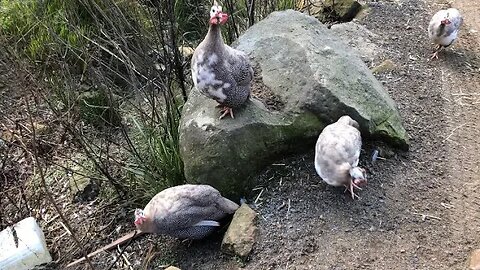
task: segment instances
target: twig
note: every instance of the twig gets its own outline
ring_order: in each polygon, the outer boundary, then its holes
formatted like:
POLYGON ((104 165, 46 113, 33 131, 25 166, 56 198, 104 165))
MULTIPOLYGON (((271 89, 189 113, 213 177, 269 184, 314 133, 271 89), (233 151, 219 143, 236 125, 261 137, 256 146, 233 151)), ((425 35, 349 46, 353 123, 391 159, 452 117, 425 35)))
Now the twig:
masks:
POLYGON ((255 198, 254 204, 258 204, 257 203, 260 198, 260 197, 262 194, 264 190, 263 188, 262 188, 259 194, 256 199, 255 198))
POLYGON ((45 191, 46 196, 57 212, 64 224, 68 231, 70 231, 72 239, 74 240, 78 248, 83 254, 89 266, 92 270, 96 270, 95 269, 88 257, 83 246, 81 244, 71 228, 71 227, 67 220, 63 214, 60 208, 56 203, 52 195, 47 186, 42 166, 40 165, 37 149, 36 131, 32 117, 30 106, 30 104, 27 99, 25 99, 29 120, 32 127, 32 138, 33 136, 32 144, 35 163, 38 167, 41 182, 45 191))
POLYGON ((460 125, 453 129, 451 132, 443 141, 444 142, 450 139, 451 136, 453 136, 454 132, 458 129, 466 125, 468 123, 464 123, 460 125))
POLYGON ((418 213, 414 213, 412 214, 419 215, 422 217, 422 221, 425 221, 426 219, 427 218, 439 220, 441 220, 441 218, 439 217, 427 214, 418 213))
MULTIPOLYGON (((123 256, 123 254, 128 246, 129 246, 137 234, 137 231, 134 231, 133 235, 129 240, 128 242, 117 257, 115 261, 112 263, 108 269, 109 270, 113 268, 113 267, 121 256, 123 256)), ((126 258, 125 256, 124 258, 129 266, 130 264, 126 258)))
POLYGON ((291 206, 291 201, 292 200, 288 199, 288 207, 287 208, 286 219, 288 219, 291 206))
MULTIPOLYGON (((131 242, 134 239, 144 234, 143 233, 143 232, 138 231, 134 231, 116 240, 110 244, 99 249, 89 254, 88 254, 87 258, 93 257, 101 252, 110 250, 111 249, 128 241, 127 247, 131 242)), ((78 264, 79 263, 83 262, 86 258, 87 257, 82 257, 82 258, 75 261, 67 265, 67 268, 78 264)))

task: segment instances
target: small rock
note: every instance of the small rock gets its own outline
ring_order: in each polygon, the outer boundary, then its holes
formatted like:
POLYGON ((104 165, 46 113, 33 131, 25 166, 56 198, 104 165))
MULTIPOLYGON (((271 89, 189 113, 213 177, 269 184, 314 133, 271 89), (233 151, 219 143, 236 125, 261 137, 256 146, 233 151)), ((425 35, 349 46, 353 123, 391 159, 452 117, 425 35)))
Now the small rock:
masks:
POLYGON ((245 258, 252 251, 255 240, 255 236, 257 228, 255 224, 255 220, 257 215, 247 204, 242 204, 240 208, 235 212, 233 219, 223 239, 221 246, 222 251, 228 254, 236 255, 242 258, 245 258))
POLYGON ((99 193, 99 188, 97 184, 91 178, 87 176, 88 172, 83 168, 79 165, 76 165, 71 168, 72 172, 69 183, 70 189, 73 196, 73 202, 82 202, 91 201, 96 198, 99 193))
POLYGON ((182 270, 180 268, 173 266, 169 266, 169 267, 164 270, 182 270))
POLYGON ((37 136, 40 135, 44 135, 48 133, 49 131, 49 127, 46 125, 38 122, 34 122, 33 125, 35 129, 35 132, 37 136))
POLYGON ((391 149, 387 147, 379 146, 377 148, 379 152, 379 156, 385 158, 391 158, 395 156, 395 152, 391 149))
POLYGON ((178 47, 178 49, 183 56, 183 57, 188 59, 189 58, 193 55, 194 51, 195 50, 191 47, 185 46, 182 46, 178 47))
POLYGON ((469 269, 470 270, 480 270, 480 249, 477 249, 473 251, 470 258, 469 269))
POLYGON ((351 21, 357 14, 361 10, 362 6, 358 1, 352 0, 321 0, 314 2, 312 6, 317 8, 310 10, 319 20, 323 22, 330 21, 340 21, 344 22, 351 21))
POLYGON ((396 68, 396 64, 392 61, 393 60, 387 59, 377 66, 372 69, 372 73, 382 73, 389 72, 395 69, 396 68))

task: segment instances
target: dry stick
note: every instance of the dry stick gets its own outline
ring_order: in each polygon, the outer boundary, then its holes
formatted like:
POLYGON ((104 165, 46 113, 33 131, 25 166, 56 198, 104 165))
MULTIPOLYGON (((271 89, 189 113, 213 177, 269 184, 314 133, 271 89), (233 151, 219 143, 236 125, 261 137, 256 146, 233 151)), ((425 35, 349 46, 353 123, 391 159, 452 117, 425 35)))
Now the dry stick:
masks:
POLYGON ((132 241, 136 238, 144 234, 143 232, 139 231, 134 231, 116 240, 110 244, 99 249, 91 253, 86 256, 71 263, 67 265, 67 268, 75 265, 82 262, 88 258, 92 257, 100 253, 100 252, 107 251, 111 249, 128 241, 127 247, 130 243, 132 241))
MULTIPOLYGON (((121 256, 122 256, 126 249, 131 243, 136 236, 139 231, 135 231, 134 230, 133 235, 129 240, 125 247, 122 249, 121 253, 117 256, 116 260, 112 263, 108 269, 109 270, 113 268, 113 267, 121 256)), ((129 236, 131 234, 130 232, 129 236)))
POLYGON ((25 99, 29 120, 32 127, 32 135, 33 139, 32 143, 33 151, 35 162, 38 167, 40 178, 42 184, 48 199, 55 209, 62 220, 64 225, 66 226, 76 244, 83 254, 88 264, 92 270, 96 270, 95 269, 88 257, 84 249, 76 236, 73 232, 72 228, 63 214, 60 208, 56 203, 54 199, 47 186, 42 166, 40 164, 38 156, 37 149, 36 131, 31 114, 30 105, 27 99, 25 99))

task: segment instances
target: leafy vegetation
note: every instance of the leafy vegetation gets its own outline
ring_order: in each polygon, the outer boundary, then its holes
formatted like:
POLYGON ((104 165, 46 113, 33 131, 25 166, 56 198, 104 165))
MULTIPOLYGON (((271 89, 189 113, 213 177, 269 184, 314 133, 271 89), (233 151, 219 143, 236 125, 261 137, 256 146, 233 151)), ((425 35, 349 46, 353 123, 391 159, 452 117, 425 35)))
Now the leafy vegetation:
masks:
MULTIPOLYGON (((112 191, 103 193, 123 197, 135 194, 141 204, 166 187, 184 183, 183 163, 179 153, 179 137, 178 130, 182 107, 187 97, 187 89, 191 88, 189 77, 189 59, 180 52, 179 47, 197 45, 208 30, 207 17, 212 1, 170 0, 121 1, 117 0, 53 0, 47 1, 25 0, 0 0, 0 35, 18 55, 25 56, 37 66, 36 76, 43 79, 42 96, 57 120, 72 139, 76 148, 82 152, 92 166, 92 175, 103 175, 103 189, 112 191)), ((248 0, 242 1, 224 0, 223 7, 232 17, 223 33, 230 43, 251 25, 276 10, 295 8, 296 0, 248 0)))

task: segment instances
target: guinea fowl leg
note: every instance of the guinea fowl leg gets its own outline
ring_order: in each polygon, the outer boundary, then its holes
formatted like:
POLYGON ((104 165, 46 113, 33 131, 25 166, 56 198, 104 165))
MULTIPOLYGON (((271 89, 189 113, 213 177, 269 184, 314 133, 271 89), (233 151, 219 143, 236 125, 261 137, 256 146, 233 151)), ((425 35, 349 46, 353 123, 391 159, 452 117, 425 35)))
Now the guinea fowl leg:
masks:
POLYGON ((438 59, 438 54, 441 50, 443 48, 442 45, 438 45, 438 46, 430 59, 431 60, 435 59, 433 58, 438 59))
POLYGON ((344 185, 346 188, 344 192, 348 191, 346 190, 350 191, 352 198, 353 199, 355 199, 355 197, 360 198, 357 194, 354 193, 354 188, 356 188, 360 190, 363 190, 358 186, 352 181, 351 181, 349 185, 344 185))
POLYGON ((230 115, 232 119, 234 119, 233 110, 232 108, 225 106, 224 105, 220 111, 222 113, 224 113, 218 118, 221 119, 225 117, 225 116, 229 114, 230 115))

